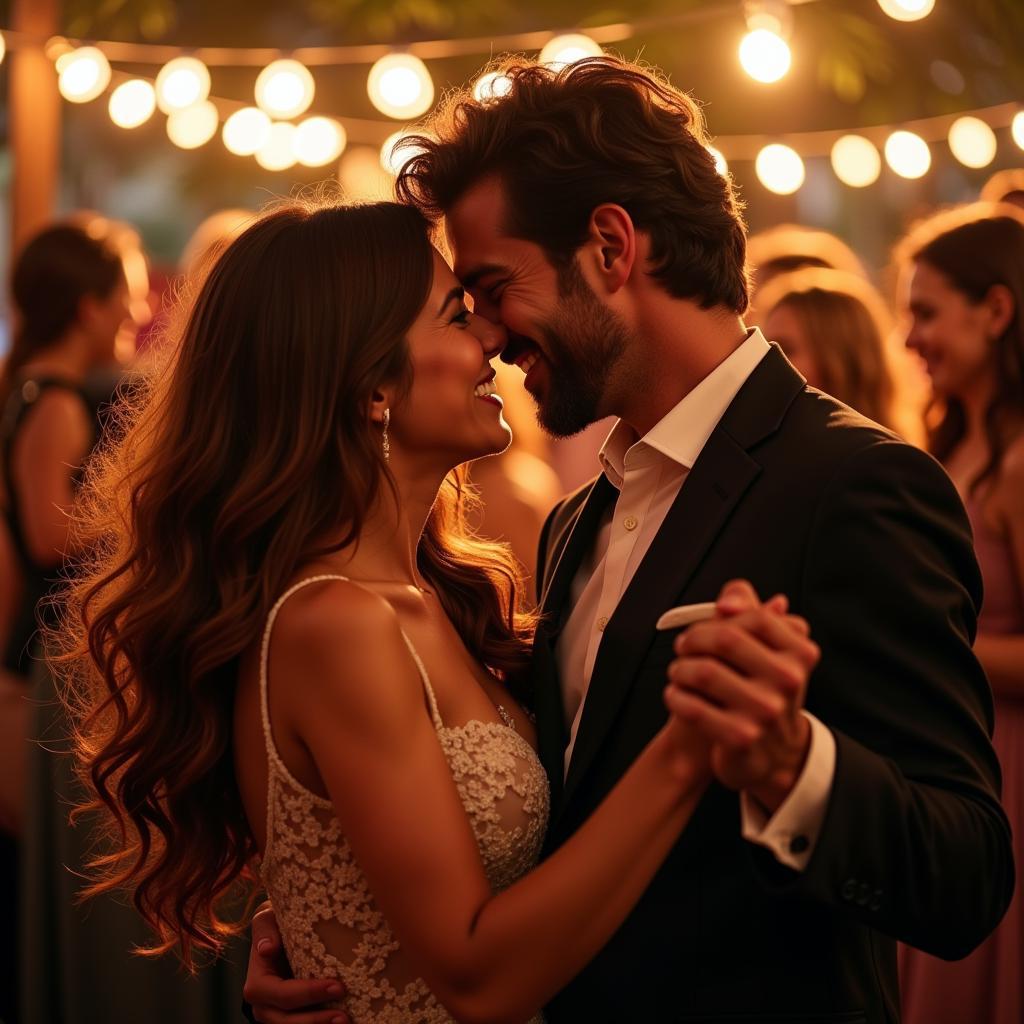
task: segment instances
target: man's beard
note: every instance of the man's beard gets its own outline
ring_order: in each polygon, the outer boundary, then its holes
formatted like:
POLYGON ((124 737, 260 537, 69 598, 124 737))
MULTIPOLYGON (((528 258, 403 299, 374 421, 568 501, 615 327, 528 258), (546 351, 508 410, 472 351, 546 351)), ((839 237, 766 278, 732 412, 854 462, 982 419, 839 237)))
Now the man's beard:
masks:
POLYGON ((584 279, 574 262, 559 274, 561 305, 557 314, 541 328, 550 369, 547 392, 538 400, 538 419, 542 427, 554 437, 571 437, 608 414, 605 401, 610 376, 632 341, 631 333, 621 319, 599 301, 584 279))

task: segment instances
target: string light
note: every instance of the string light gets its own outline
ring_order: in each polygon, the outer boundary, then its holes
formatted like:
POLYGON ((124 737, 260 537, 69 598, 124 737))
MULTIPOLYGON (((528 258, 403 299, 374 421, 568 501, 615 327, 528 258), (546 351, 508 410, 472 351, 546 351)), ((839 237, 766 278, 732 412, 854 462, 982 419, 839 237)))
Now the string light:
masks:
POLYGON ((406 130, 401 130, 392 134, 383 144, 380 151, 380 164, 386 172, 393 176, 397 176, 403 165, 423 150, 409 141, 410 133, 406 130))
POLYGON ((106 57, 98 48, 88 46, 75 49, 61 55, 56 63, 59 76, 58 85, 61 95, 70 102, 81 103, 89 102, 102 94, 110 82, 111 70, 106 57))
POLYGON ((193 57, 183 56, 174 59, 165 64, 158 74, 155 83, 156 99, 160 110, 167 114, 182 110, 207 99, 211 87, 210 73, 203 62, 193 57))
POLYGON ((830 159, 833 170, 839 180, 850 187, 861 188, 871 185, 879 178, 881 169, 881 157, 875 145, 865 138, 858 135, 849 134, 843 136, 833 145, 830 155, 830 159))
POLYGON ((222 139, 229 152, 241 156, 249 156, 255 154, 267 141, 271 128, 270 118, 261 110, 255 107, 245 107, 230 115, 225 122, 222 131, 222 139))
POLYGON ((798 190, 805 180, 805 169, 801 157, 790 147, 780 144, 771 144, 766 146, 758 153, 755 163, 755 170, 760 181, 768 190, 781 195, 788 195, 798 190))
POLYGON ((132 79, 121 84, 111 94, 108 106, 109 113, 113 123, 122 128, 129 129, 137 127, 149 120, 156 107, 156 99, 154 87, 147 81, 139 79, 132 79))
POLYGON ((315 116, 305 120, 298 125, 292 140, 293 153, 300 164, 312 167, 322 166, 337 159, 343 151, 347 140, 345 131, 341 124, 330 118, 315 116))
POLYGON ((263 69, 257 78, 255 86, 255 97, 257 106, 272 117, 282 119, 293 118, 305 112, 312 103, 315 92, 315 83, 312 75, 304 65, 293 59, 282 59, 273 62, 263 69))
POLYGON ((928 145, 920 136, 908 131, 899 130, 892 133, 888 138, 884 147, 886 160, 893 171, 904 178, 915 179, 922 177, 931 167, 931 154, 928 145))
POLYGON ((585 58, 602 55, 603 51, 600 45, 590 36, 579 33, 556 35, 544 45, 539 54, 539 62, 558 70, 569 64, 585 58))
POLYGON ((1014 117, 1011 126, 1011 132, 1013 140, 1020 148, 1024 149, 1024 111, 1020 111, 1014 117))
POLYGON ((778 81, 789 71, 791 64, 791 51, 785 40, 778 34, 766 28, 759 28, 745 34, 739 48, 739 60, 746 73, 757 81, 768 84, 778 81))
POLYGON ((217 133, 218 119, 218 111, 212 102, 205 100, 183 110, 175 111, 168 117, 166 127, 167 135, 173 143, 183 149, 195 149, 205 144, 217 133))
POLYGON ((473 95, 477 102, 484 103, 497 99, 508 94, 512 87, 512 81, 506 76, 498 72, 488 72, 477 79, 473 87, 473 95))
POLYGON ((266 170, 275 171, 280 171, 292 166, 296 163, 296 158, 293 145, 296 132, 296 126, 287 122, 276 122, 271 126, 266 142, 255 152, 255 158, 258 164, 266 170))
POLYGON ((6 52, 6 41, 2 33, 0 33, 0 64, 3 60, 6 52))
POLYGON ((355 146, 347 149, 340 162, 338 173, 340 182, 348 197, 352 199, 369 200, 394 200, 394 178, 381 167, 380 154, 375 148, 367 146, 355 146))
POLYGON ((932 12, 936 0, 878 0, 879 6, 884 13, 895 20, 906 22, 916 21, 922 19, 932 12))
POLYGON ((965 166, 973 168, 981 168, 990 164, 996 155, 997 141, 994 132, 988 124, 976 117, 966 116, 957 119, 951 127, 948 136, 949 146, 955 157, 965 166))
POLYGON ((409 53, 394 53, 380 59, 373 66, 369 74, 367 86, 369 98, 377 110, 389 117, 397 119, 417 118, 429 109, 434 99, 434 84, 429 71, 423 61, 409 53))

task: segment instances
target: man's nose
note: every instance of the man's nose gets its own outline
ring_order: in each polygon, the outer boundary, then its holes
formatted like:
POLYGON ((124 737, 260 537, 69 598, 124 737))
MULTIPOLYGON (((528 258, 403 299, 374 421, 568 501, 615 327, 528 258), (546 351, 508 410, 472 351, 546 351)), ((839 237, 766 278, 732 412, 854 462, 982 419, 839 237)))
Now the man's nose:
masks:
POLYGON ((502 325, 476 314, 476 318, 479 326, 478 337, 488 361, 499 355, 506 346, 508 341, 506 329, 502 325))

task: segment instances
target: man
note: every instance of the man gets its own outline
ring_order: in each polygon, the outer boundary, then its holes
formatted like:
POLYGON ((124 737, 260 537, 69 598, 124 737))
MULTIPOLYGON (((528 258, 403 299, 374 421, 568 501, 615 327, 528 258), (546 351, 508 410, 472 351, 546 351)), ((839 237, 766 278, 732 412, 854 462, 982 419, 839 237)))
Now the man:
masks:
MULTIPOLYGON (((482 104, 463 94, 450 99, 399 178, 399 195, 444 220, 456 267, 480 314, 503 323, 510 339, 502 358, 520 366, 544 427, 564 437, 607 415, 620 417, 601 453, 602 474, 553 510, 542 536, 538 572, 545 613, 534 654, 539 743, 554 797, 547 849, 557 848, 580 826, 663 722, 666 671, 674 684, 667 703, 708 736, 716 781, 649 889, 614 938, 545 1011, 549 1021, 885 1022, 899 1020, 895 939, 949 958, 964 956, 996 926, 1013 890, 1012 856, 991 735, 991 694, 971 648, 981 587, 964 512, 946 475, 931 458, 807 385, 780 353, 740 319, 747 306, 744 229, 730 183, 715 172, 698 110, 690 100, 643 69, 601 57, 555 71, 522 61, 505 67, 508 94, 482 104), (765 634, 757 635, 758 594, 786 594, 793 611, 807 619, 822 656, 805 694, 805 674, 779 662, 771 685, 763 666, 774 656, 765 634), (655 627, 669 607, 713 601, 721 593, 715 617, 678 634, 655 627)), ((271 978, 257 965, 248 989, 263 1006, 318 989, 271 978)))

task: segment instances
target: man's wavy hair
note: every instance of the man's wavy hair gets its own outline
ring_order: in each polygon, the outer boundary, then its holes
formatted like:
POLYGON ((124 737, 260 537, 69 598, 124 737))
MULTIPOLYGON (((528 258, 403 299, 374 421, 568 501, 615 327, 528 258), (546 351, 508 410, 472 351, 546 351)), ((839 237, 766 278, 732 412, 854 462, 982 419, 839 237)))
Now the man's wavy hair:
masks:
MULTIPOLYGON (((55 665, 65 676, 81 771, 91 799, 83 807, 107 812, 111 841, 94 863, 89 894, 124 887, 159 938, 151 953, 177 946, 190 967, 195 949, 216 950, 242 923, 224 916, 234 905, 234 886, 257 852, 240 797, 232 759, 233 709, 240 655, 258 639, 272 604, 304 564, 357 539, 383 488, 394 487, 369 410, 372 393, 387 382, 410 387, 413 371, 405 335, 428 297, 434 271, 427 222, 416 210, 393 202, 351 206, 314 201, 286 203, 263 216, 218 254, 183 305, 180 326, 170 328, 169 363, 120 403, 121 434, 91 462, 78 521, 94 547, 65 596, 65 623, 49 637, 55 665)), ((445 482, 425 526, 416 559, 471 654, 511 683, 524 678, 535 617, 521 608, 521 572, 506 546, 479 541, 465 525, 463 479, 456 471, 445 482)))
POLYGON ((418 137, 409 141, 421 150, 406 162, 397 179, 397 196, 435 219, 445 214, 475 183, 495 174, 505 188, 508 233, 541 245, 554 267, 565 269, 587 237, 591 212, 603 202, 621 205, 652 242, 653 275, 673 297, 696 300, 703 309, 723 305, 742 315, 748 304, 748 283, 745 268, 745 227, 731 180, 716 170, 701 112, 693 100, 650 70, 614 56, 583 59, 558 70, 520 57, 495 62, 488 68, 508 80, 507 93, 478 101, 467 88, 449 95, 418 137))

